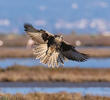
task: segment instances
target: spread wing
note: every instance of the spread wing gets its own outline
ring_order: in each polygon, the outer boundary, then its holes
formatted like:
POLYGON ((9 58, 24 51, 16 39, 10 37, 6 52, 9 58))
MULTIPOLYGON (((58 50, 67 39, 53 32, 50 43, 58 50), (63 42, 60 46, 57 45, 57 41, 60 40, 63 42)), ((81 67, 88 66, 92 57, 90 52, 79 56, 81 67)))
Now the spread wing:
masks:
POLYGON ((75 61, 82 62, 86 61, 88 59, 88 55, 81 53, 74 49, 76 48, 74 47, 73 46, 66 43, 67 42, 62 42, 61 47, 62 55, 68 59, 71 60, 75 61))
MULTIPOLYGON (((49 64, 47 65, 53 67, 57 66, 56 67, 60 64, 63 64, 65 60, 66 61, 68 59, 70 60, 82 62, 87 60, 88 58, 89 57, 85 54, 79 52, 74 49, 76 48, 66 42, 65 41, 58 43, 60 44, 59 48, 60 46, 59 50, 54 49, 56 48, 56 46, 53 50, 53 47, 56 45, 52 45, 52 48, 51 45, 48 49, 47 43, 50 38, 50 37, 54 37, 54 35, 46 31, 41 29, 42 30, 35 29, 32 25, 28 24, 25 24, 24 27, 27 34, 31 37, 33 41, 38 43, 33 50, 34 54, 35 54, 37 59, 40 59, 41 62, 45 64, 49 64)), ((57 41, 56 42, 57 44, 57 41)))
POLYGON ((38 43, 46 43, 46 41, 47 41, 49 36, 53 36, 54 35, 46 31, 41 29, 42 30, 35 29, 32 25, 28 24, 24 24, 24 27, 26 32, 32 39, 34 41, 38 43))

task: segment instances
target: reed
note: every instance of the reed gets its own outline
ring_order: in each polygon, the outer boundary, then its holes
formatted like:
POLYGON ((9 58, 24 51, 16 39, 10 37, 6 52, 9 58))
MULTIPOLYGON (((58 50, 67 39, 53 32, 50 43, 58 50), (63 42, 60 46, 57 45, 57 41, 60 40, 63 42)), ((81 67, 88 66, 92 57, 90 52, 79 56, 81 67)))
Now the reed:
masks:
POLYGON ((50 93, 52 94, 46 93, 30 93, 25 95, 18 93, 14 95, 8 94, 0 94, 0 100, 110 100, 110 97, 101 96, 97 96, 87 95, 83 96, 82 94, 78 93, 73 93, 62 92, 58 93, 50 93))
POLYGON ((14 65, 16 66, 11 66, 5 69, 0 69, 0 81, 7 82, 11 82, 9 81, 13 82, 20 81, 26 82, 29 81, 27 82, 34 81, 48 81, 65 82, 110 82, 110 68, 105 69, 103 68, 97 69, 99 68, 77 68, 79 67, 73 68, 65 68, 61 67, 57 68, 50 68, 39 66, 28 67, 24 66, 14 65))
MULTIPOLYGON (((21 48, 13 48, 5 47, 1 47, 0 50, 0 58, 21 58, 34 57, 32 50, 33 49, 21 48)), ((98 48, 94 48, 91 47, 87 48, 77 48, 77 50, 81 52, 89 55, 91 57, 100 58, 104 57, 102 58, 106 57, 110 57, 110 48, 100 48, 102 49, 98 48)))

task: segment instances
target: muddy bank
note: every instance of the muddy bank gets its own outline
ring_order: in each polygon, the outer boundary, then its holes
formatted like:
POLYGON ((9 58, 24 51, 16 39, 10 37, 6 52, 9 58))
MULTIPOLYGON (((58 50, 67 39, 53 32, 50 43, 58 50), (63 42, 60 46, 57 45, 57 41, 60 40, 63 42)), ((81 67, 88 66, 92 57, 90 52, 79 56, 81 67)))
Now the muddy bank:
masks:
POLYGON ((97 96, 87 95, 83 96, 82 94, 78 93, 73 93, 61 92, 59 93, 30 93, 25 95, 20 93, 14 94, 16 95, 6 94, 2 94, 1 92, 0 97, 0 99, 3 100, 110 100, 110 97, 101 96, 97 96))
MULTIPOLYGON (((82 34, 78 35, 73 32, 72 34, 66 34, 68 35, 64 34, 63 33, 64 39, 64 40, 70 43, 75 46, 76 46, 76 42, 79 41, 80 41, 80 45, 83 46, 110 46, 110 36, 105 36, 100 34, 96 35, 85 34, 81 35, 82 34)), ((3 47, 25 47, 29 38, 25 33, 25 35, 11 34, 6 35, 2 34, 0 36, 0 41, 1 39, 4 43, 3 47)))
POLYGON ((42 82, 40 81, 60 82, 110 82, 110 68, 104 69, 106 68, 99 68, 101 69, 96 68, 92 69, 94 68, 60 68, 62 67, 58 68, 53 68, 55 69, 51 68, 41 67, 36 66, 38 67, 33 66, 35 67, 29 67, 16 65, 14 66, 9 67, 5 69, 2 69, 1 67, 0 72, 0 81, 3 82, 26 82, 39 81, 42 82))
MULTIPOLYGON (((19 58, 34 57, 33 52, 32 54, 32 49, 20 48, 15 48, 1 47, 0 50, 0 58, 14 58, 12 57, 19 58)), ((94 48, 90 47, 88 48, 77 48, 77 50, 83 53, 85 53, 89 55, 91 57, 95 57, 99 58, 104 57, 110 57, 110 48, 94 48)))

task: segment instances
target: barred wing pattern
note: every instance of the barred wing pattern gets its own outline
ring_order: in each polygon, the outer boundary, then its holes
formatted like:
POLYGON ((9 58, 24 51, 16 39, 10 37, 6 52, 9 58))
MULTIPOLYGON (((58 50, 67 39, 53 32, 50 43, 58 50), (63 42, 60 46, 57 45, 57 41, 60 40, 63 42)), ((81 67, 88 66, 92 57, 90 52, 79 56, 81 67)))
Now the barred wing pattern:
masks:
POLYGON ((76 48, 74 47, 68 43, 63 40, 59 40, 62 38, 58 38, 58 36, 52 34, 46 31, 41 29, 42 30, 35 29, 32 25, 28 24, 25 24, 24 27, 27 34, 34 40, 35 44, 34 49, 33 47, 33 52, 36 57, 36 59, 40 59, 40 62, 46 64, 48 64, 49 67, 57 67, 61 64, 64 64, 64 61, 69 60, 71 60, 81 62, 86 61, 88 59, 88 55, 81 53, 74 49, 76 48), (58 50, 55 49, 57 48, 58 50))
POLYGON ((31 39, 37 43, 41 44, 46 42, 47 40, 48 35, 49 36, 53 36, 53 34, 49 33, 49 32, 42 29, 41 30, 35 29, 32 25, 28 24, 25 24, 24 27, 26 32, 31 38, 31 39))
POLYGON ((48 44, 37 44, 33 50, 34 55, 36 56, 36 59, 40 59, 40 62, 46 64, 48 64, 48 67, 52 67, 52 68, 60 66, 59 65, 59 64, 63 64, 64 59, 65 60, 63 56, 63 55, 60 54, 62 53, 57 52, 54 48, 53 52, 50 47, 48 50, 47 45, 48 44))

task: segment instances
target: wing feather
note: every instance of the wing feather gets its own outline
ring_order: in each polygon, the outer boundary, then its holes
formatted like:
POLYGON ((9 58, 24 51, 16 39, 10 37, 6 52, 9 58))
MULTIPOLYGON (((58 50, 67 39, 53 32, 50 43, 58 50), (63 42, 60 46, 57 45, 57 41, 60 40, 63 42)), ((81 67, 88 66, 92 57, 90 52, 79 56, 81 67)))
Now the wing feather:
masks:
POLYGON ((62 55, 66 58, 70 60, 81 62, 82 62, 86 61, 89 57, 89 56, 83 53, 81 53, 74 49, 76 48, 71 45, 64 42, 63 42, 61 47, 62 55))
POLYGON ((39 59, 44 58, 45 54, 46 55, 47 48, 47 44, 38 44, 38 46, 37 44, 35 48, 33 48, 33 53, 36 57, 36 59, 39 59))
POLYGON ((52 34, 46 31, 41 29, 42 30, 35 29, 32 25, 28 24, 25 24, 24 27, 26 32, 32 39, 35 43, 35 48, 34 46, 33 52, 36 57, 36 59, 40 59, 40 63, 41 62, 45 64, 48 64, 48 67, 52 67, 52 68, 60 66, 58 65, 60 64, 64 64, 64 61, 69 60, 67 59, 80 62, 86 61, 88 59, 88 55, 81 53, 74 49, 76 48, 74 47, 67 42, 65 41, 59 42, 61 41, 57 41, 57 38, 54 44, 52 45, 51 41, 52 42, 53 40, 51 39, 55 39, 55 36, 52 34), (57 44, 58 46, 58 50, 56 50, 57 44), (60 43, 60 47, 59 45, 60 43))
POLYGON ((24 24, 25 32, 31 37, 34 42, 41 43, 43 44, 44 43, 47 41, 49 36, 53 36, 53 34, 52 34, 47 31, 40 29, 42 30, 35 29, 32 25, 28 24, 24 24))
POLYGON ((81 53, 77 52, 79 51, 68 50, 70 51, 63 52, 63 55, 67 57, 68 59, 80 62, 83 62, 87 60, 88 59, 88 55, 81 53))

